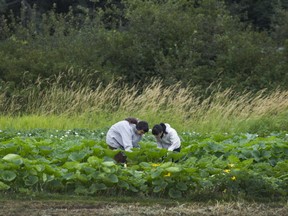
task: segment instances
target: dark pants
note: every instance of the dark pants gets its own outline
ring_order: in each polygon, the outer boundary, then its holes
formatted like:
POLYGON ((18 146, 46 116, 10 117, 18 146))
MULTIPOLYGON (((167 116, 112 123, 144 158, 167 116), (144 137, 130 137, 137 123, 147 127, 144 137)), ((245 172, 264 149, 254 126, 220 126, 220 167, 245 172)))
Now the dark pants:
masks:
POLYGON ((179 148, 172 150, 175 152, 180 152, 181 148, 180 146, 179 148))
MULTIPOLYGON (((119 152, 115 155, 113 159, 118 163, 126 163, 127 161, 127 157, 124 152, 120 152, 122 151, 119 152)), ((114 150, 118 149, 110 146, 109 146, 110 149, 114 150)))
MULTIPOLYGON (((181 148, 180 146, 179 148, 172 150, 175 152, 180 152, 181 148)), ((178 160, 174 161, 174 159, 172 159, 172 162, 178 163, 180 161, 178 160)))

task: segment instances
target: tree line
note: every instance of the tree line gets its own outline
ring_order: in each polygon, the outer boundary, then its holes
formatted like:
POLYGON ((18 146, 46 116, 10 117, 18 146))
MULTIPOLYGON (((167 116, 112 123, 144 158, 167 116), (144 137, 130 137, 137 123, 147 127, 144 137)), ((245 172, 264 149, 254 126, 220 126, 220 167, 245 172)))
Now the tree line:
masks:
POLYGON ((154 78, 159 78, 166 86, 179 82, 185 86, 198 86, 201 93, 207 92, 207 88, 232 88, 238 91, 258 91, 264 89, 272 90, 278 88, 287 89, 288 79, 287 75, 288 63, 288 0, 146 0, 108 0, 84 0, 34 1, 0 0, 0 76, 1 90, 8 92, 11 96, 19 89, 37 85, 46 86, 60 75, 66 78, 61 80, 61 85, 67 85, 74 81, 85 83, 93 88, 100 82, 106 83, 116 79, 121 79, 124 83, 135 84, 143 84, 154 78))

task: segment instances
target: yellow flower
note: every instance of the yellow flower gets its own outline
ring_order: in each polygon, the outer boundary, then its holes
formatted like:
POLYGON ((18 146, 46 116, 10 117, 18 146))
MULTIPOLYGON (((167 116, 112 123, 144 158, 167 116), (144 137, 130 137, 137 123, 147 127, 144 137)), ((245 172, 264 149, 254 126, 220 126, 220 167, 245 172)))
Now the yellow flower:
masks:
POLYGON ((235 175, 234 177, 233 175, 231 178, 232 181, 235 181, 236 179, 235 175))
POLYGON ((164 177, 168 177, 172 175, 171 174, 169 171, 165 176, 164 174, 164 177))
POLYGON ((228 164, 228 166, 232 168, 233 166, 234 168, 235 164, 228 164))
POLYGON ((224 172, 226 173, 230 173, 230 170, 229 169, 225 169, 224 172))
POLYGON ((154 167, 160 166, 160 164, 152 164, 153 168, 154 167))

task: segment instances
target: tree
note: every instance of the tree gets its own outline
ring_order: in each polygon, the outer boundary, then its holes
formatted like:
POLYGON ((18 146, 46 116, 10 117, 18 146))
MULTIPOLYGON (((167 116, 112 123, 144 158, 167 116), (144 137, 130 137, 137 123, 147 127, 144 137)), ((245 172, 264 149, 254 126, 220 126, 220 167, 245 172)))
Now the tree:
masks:
POLYGON ((121 76, 125 76, 129 82, 144 81, 143 77, 151 77, 156 76, 164 79, 167 83, 171 83, 182 80, 189 80, 195 84, 205 85, 209 85, 216 76, 212 71, 219 47, 215 39, 220 34, 225 34, 223 22, 231 23, 229 28, 233 27, 232 21, 224 9, 224 5, 212 0, 204 0, 201 4, 195 5, 195 1, 147 1, 135 0, 125 2, 125 17, 127 24, 124 31, 114 31, 108 32, 107 40, 101 52, 103 56, 103 65, 109 67, 117 74, 121 76))
MULTIPOLYGON (((246 23, 251 24, 257 29, 262 30, 269 30, 270 28, 273 16, 274 15, 277 8, 281 5, 281 1, 277 0, 225 0, 226 3, 228 8, 233 15, 237 15, 240 17, 241 21, 246 23)), ((287 0, 283 0, 284 3, 287 0)))

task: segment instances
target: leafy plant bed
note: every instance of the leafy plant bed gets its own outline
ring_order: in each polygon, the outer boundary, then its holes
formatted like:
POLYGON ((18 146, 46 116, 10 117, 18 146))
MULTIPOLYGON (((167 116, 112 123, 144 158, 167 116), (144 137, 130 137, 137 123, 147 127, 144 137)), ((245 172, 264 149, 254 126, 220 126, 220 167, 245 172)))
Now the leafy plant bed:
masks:
POLYGON ((168 152, 163 149, 157 149, 153 136, 147 135, 140 144, 142 148, 129 152, 125 152, 128 158, 128 164, 117 164, 112 158, 118 151, 109 150, 105 142, 105 131, 99 130, 95 131, 80 129, 62 131, 37 129, 29 131, 20 131, 8 130, 0 132, 0 189, 5 193, 15 193, 31 195, 37 192, 66 194, 88 196, 129 196, 200 200, 208 200, 212 198, 232 199, 236 198, 251 199, 263 199, 282 200, 287 198, 288 178, 287 170, 288 164, 288 147, 285 133, 272 134, 265 137, 259 137, 255 134, 214 134, 182 133, 182 148, 180 153, 168 152))

